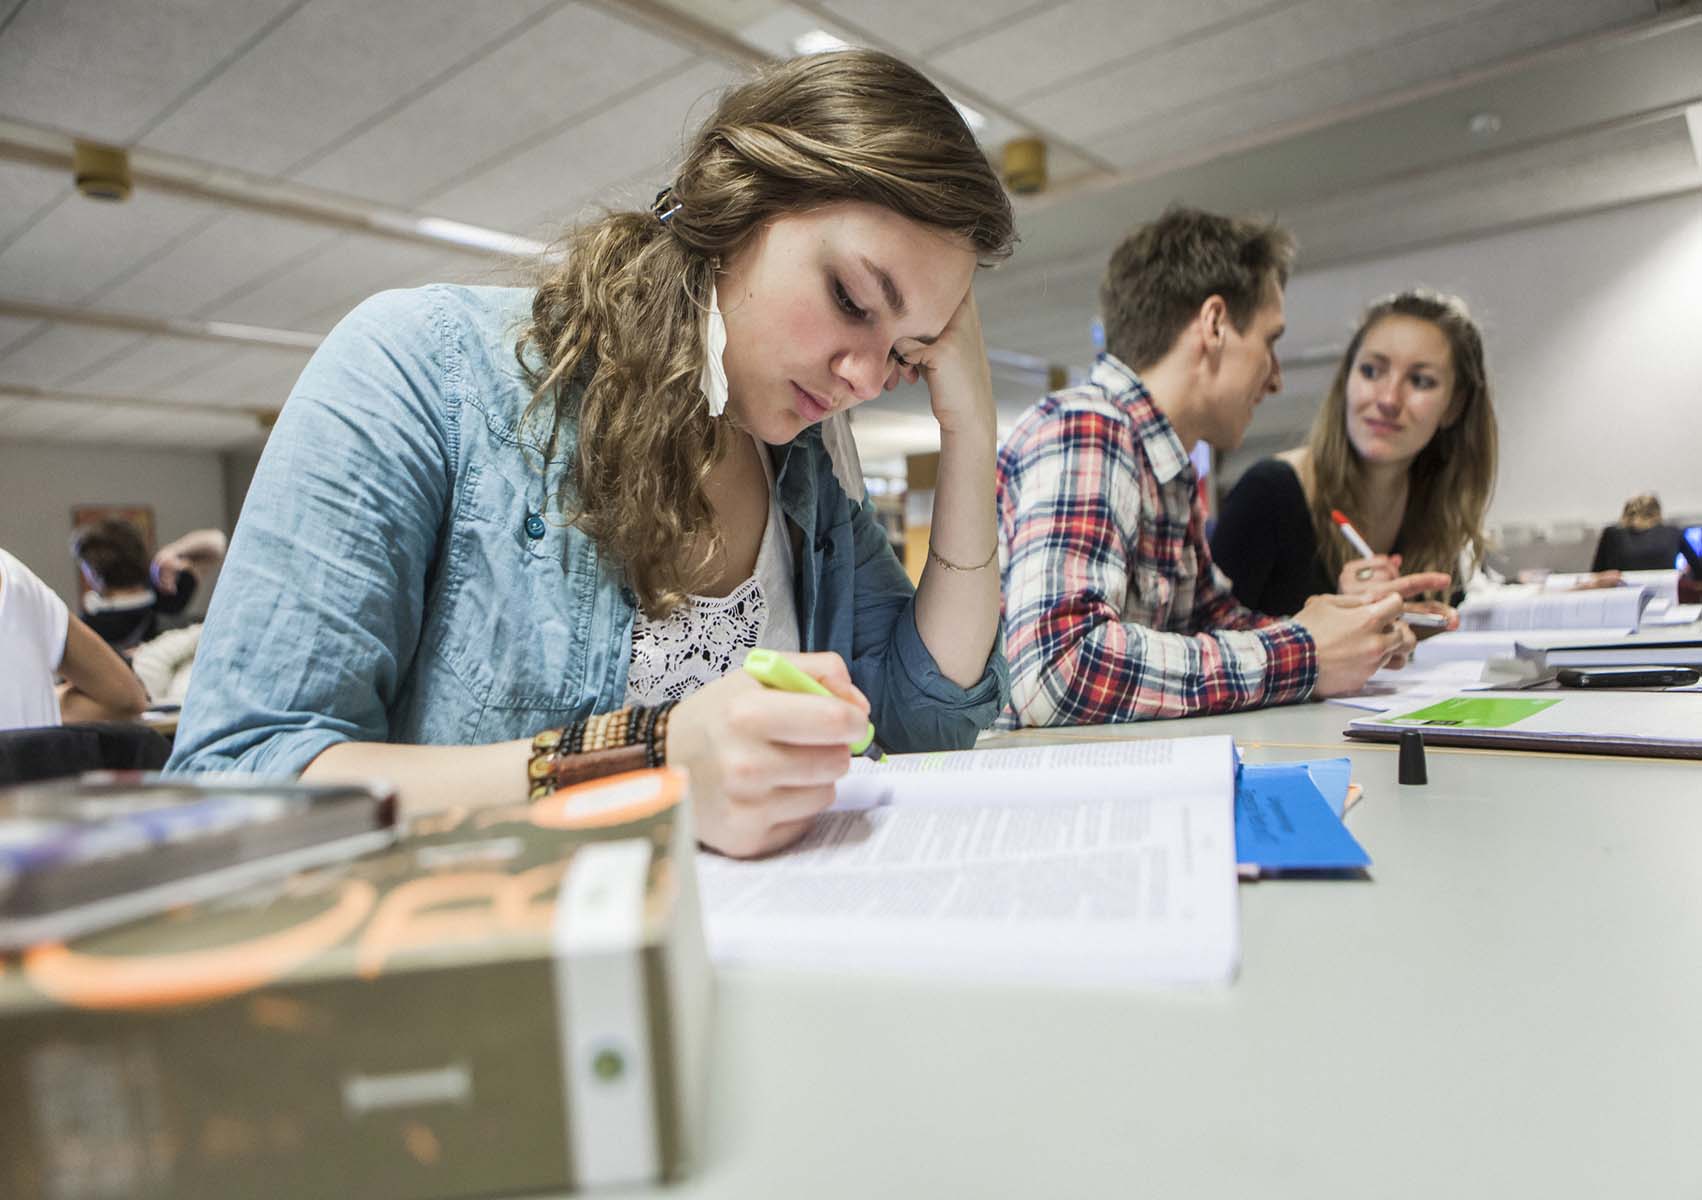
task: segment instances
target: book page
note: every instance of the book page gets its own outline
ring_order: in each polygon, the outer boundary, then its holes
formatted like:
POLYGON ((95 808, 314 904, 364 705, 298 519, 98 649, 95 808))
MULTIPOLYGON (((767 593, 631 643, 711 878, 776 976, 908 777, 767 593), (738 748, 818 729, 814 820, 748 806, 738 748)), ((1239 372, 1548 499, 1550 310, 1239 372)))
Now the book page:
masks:
POLYGON ((1619 587, 1580 591, 1552 592, 1523 588, 1468 599, 1459 609, 1461 631, 1563 629, 1606 629, 1619 633, 1635 630, 1652 594, 1647 587, 1619 587))
POLYGON ((1411 665, 1422 670, 1429 670, 1443 663, 1462 662, 1481 664, 1492 658, 1509 658, 1514 656, 1516 645, 1534 635, 1551 634, 1558 637, 1572 638, 1584 633, 1597 633, 1604 637, 1623 637, 1623 629, 1604 629, 1592 631, 1581 631, 1553 628, 1529 631, 1495 630, 1462 630, 1440 633, 1420 641, 1410 659, 1411 665))
POLYGON ((853 759, 852 774, 903 772, 916 773, 939 771, 997 771, 1067 767, 1113 766, 1151 768, 1164 773, 1207 767, 1216 760, 1216 747, 1199 745, 1215 739, 1183 739, 1147 738, 1126 740, 1098 740, 1049 745, 1003 747, 962 751, 891 755, 879 764, 863 758, 853 759))
POLYGON ((914 755, 841 779, 838 800, 795 848, 750 863, 700 853, 699 875, 711 954, 721 963, 882 972, 1067 985, 1226 981, 1238 961, 1232 741, 1222 737, 984 751, 968 767, 926 769, 914 755), (1124 754, 1147 762, 1096 766, 1093 760, 1124 754))

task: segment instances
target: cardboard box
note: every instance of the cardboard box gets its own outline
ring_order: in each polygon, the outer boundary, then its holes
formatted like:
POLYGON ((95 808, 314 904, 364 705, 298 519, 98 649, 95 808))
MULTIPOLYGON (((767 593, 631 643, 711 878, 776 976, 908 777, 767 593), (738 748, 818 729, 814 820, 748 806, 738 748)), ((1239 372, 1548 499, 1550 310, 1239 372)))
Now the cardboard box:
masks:
POLYGON ((443 1198, 571 1190, 678 1178, 691 1162, 700 1112, 711 975, 704 951, 683 775, 665 770, 637 772, 567 790, 533 806, 455 811, 419 823, 391 850, 62 944, 45 945, 0 960, 0 1194, 12 1200, 105 1200, 120 1197, 352 1196, 443 1198))

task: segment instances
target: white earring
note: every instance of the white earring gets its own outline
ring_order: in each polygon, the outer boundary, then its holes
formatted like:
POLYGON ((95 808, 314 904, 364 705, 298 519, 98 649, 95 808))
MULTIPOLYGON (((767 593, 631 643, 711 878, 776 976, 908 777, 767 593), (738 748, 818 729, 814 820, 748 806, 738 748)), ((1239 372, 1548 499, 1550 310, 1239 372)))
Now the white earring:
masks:
POLYGON ((708 404, 708 411, 712 417, 719 417, 725 409, 728 399, 728 383, 723 359, 727 340, 725 323, 718 306, 717 288, 712 281, 704 330, 705 360, 700 377, 700 388, 708 404))

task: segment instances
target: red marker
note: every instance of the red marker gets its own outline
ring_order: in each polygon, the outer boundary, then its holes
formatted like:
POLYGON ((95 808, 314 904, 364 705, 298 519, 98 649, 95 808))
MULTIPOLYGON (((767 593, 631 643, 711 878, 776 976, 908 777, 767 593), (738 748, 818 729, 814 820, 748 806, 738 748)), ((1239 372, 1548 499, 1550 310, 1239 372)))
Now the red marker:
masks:
POLYGON ((1332 509, 1331 518, 1361 558, 1374 558, 1376 554, 1343 513, 1338 509, 1332 509))

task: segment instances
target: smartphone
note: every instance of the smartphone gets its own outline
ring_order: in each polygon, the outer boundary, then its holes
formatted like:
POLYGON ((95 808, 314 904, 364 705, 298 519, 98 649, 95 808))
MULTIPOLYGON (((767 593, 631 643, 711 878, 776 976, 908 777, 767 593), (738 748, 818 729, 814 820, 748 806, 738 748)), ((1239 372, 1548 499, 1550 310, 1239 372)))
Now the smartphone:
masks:
POLYGON ((1702 676, 1696 669, 1684 667, 1660 666, 1624 666, 1626 667, 1560 668, 1555 676, 1561 686, 1579 688, 1652 688, 1683 687, 1696 684, 1702 676))
POLYGON ((1441 614, 1415 610, 1404 610, 1399 618, 1415 629, 1432 629, 1437 630, 1446 629, 1448 621, 1447 617, 1441 614))

